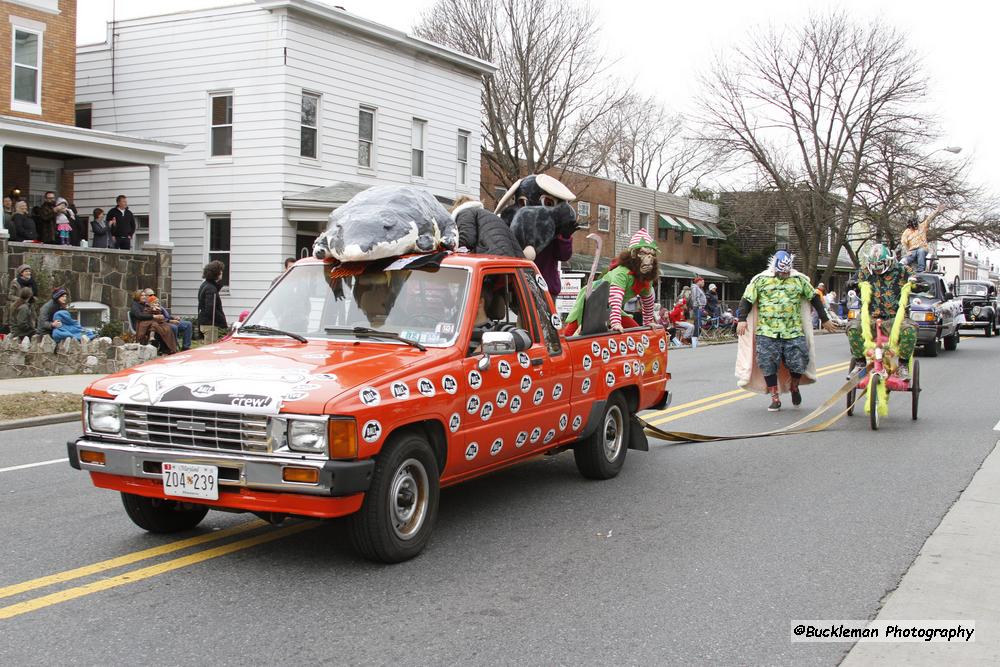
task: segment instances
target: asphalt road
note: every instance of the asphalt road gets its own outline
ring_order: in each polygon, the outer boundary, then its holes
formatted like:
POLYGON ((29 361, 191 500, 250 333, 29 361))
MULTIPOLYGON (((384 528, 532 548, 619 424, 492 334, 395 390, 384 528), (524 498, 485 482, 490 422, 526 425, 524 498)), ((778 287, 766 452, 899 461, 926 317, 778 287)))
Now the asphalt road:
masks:
MULTIPOLYGON (((872 618, 996 441, 1000 340, 965 339, 957 351, 923 360, 922 419, 910 422, 908 396, 894 395, 882 430, 872 435, 863 415, 843 420, 825 433, 713 444, 675 445, 654 442, 651 452, 630 452, 621 476, 606 482, 585 481, 576 472, 571 454, 542 458, 442 492, 442 507, 434 538, 423 556, 398 566, 375 566, 354 556, 339 525, 289 522, 279 528, 256 524, 250 516, 212 512, 196 532, 170 538, 144 534, 127 519, 116 494, 93 488, 86 476, 61 463, 9 470, 13 467, 64 458, 64 442, 79 432, 75 424, 0 433, 0 664, 269 664, 738 664, 835 665, 843 658, 850 644, 790 644, 791 619, 857 619, 872 618)), ((845 377, 846 341, 842 336, 818 337, 819 366, 829 370, 817 385, 804 389, 804 406, 767 414, 765 397, 733 394, 733 345, 675 352, 670 359, 675 400, 665 427, 706 432, 753 432, 792 422, 835 390, 845 377), (723 394, 690 407, 683 404, 723 394)))

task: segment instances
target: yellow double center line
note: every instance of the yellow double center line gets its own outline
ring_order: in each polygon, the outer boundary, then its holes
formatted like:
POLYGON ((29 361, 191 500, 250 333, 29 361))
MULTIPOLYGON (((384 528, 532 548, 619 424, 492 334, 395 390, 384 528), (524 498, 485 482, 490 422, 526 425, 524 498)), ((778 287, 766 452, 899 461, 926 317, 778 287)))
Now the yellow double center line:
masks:
MULTIPOLYGON (((0 620, 8 619, 43 608, 142 580, 299 533, 315 527, 316 523, 301 523, 277 529, 113 576, 51 593, 0 608, 0 620)), ((76 568, 0 588, 0 599, 97 574, 135 563, 243 534, 267 526, 264 521, 252 521, 230 528, 176 541, 76 568)), ((649 423, 658 425, 749 398, 757 395, 741 389, 737 389, 702 398, 646 415, 649 423), (652 419, 647 417, 658 414, 662 416, 652 419)), ((818 369, 819 377, 846 370, 848 363, 840 363, 818 369)))

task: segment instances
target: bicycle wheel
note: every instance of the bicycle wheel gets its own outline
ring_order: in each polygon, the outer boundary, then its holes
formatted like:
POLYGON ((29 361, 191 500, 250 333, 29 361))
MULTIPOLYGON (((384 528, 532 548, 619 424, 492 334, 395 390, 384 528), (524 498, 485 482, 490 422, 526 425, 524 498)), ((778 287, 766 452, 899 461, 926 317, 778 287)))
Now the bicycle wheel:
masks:
POLYGON ((880 375, 873 374, 870 379, 868 386, 868 394, 867 398, 870 416, 870 422, 871 430, 878 430, 880 425, 880 416, 878 411, 879 395, 879 388, 882 380, 880 375))
POLYGON ((920 387, 920 372, 919 361, 914 359, 912 364, 910 388, 911 396, 911 416, 912 420, 917 420, 918 416, 920 387))
MULTIPOLYGON (((846 398, 847 412, 847 416, 853 416, 854 412, 854 406, 857 399, 857 390, 856 388, 849 391, 846 398)), ((856 368, 856 361, 852 358, 848 373, 848 377, 852 376, 856 368)))

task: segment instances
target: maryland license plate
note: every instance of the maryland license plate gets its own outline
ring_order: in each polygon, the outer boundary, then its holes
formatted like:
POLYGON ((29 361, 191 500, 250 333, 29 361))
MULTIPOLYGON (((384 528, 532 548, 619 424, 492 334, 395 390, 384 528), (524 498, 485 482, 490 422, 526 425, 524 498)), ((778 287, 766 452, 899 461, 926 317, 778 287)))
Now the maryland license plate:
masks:
POLYGON ((218 468, 214 466, 163 462, 162 467, 162 476, 164 493, 169 496, 216 500, 218 499, 218 468))

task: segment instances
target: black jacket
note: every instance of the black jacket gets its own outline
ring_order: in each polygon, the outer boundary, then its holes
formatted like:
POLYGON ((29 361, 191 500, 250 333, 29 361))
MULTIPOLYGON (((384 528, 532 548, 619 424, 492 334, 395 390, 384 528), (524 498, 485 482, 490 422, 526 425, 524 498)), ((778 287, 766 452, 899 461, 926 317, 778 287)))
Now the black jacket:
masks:
POLYGON ((200 287, 198 294, 198 325, 213 326, 228 328, 220 294, 221 282, 214 282, 205 280, 200 287))
POLYGON ((493 213, 484 209, 481 204, 471 202, 456 209, 454 215, 459 231, 459 247, 464 246, 471 252, 479 254, 488 254, 523 258, 524 254, 509 226, 499 217, 493 213))
POLYGON ((119 208, 115 207, 106 214, 106 219, 111 231, 112 236, 117 239, 122 238, 131 238, 135 233, 136 226, 134 216, 130 209, 127 207, 123 213, 119 208))
POLYGON ((13 224, 12 234, 15 241, 35 241, 39 240, 38 231, 36 225, 35 220, 26 214, 15 213, 12 220, 13 224))

